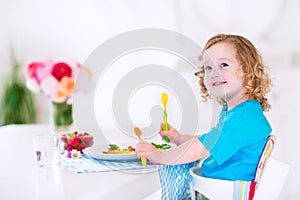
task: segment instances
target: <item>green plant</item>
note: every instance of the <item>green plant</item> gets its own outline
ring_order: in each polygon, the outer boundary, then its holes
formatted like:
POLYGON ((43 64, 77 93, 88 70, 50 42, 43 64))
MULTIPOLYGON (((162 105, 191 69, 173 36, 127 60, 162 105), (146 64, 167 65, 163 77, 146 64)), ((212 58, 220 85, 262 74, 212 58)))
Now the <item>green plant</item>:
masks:
POLYGON ((23 76, 19 76, 21 64, 18 63, 14 53, 11 50, 12 69, 10 74, 4 85, 3 95, 1 100, 0 111, 0 125, 15 124, 36 123, 36 103, 33 95, 27 88, 23 76))

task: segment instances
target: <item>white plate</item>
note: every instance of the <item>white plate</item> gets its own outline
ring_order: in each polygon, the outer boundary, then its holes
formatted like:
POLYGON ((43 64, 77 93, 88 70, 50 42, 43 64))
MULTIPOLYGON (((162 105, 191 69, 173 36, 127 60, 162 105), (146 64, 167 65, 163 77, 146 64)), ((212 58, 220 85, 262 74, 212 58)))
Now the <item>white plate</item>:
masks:
MULTIPOLYGON (((83 153, 87 155, 97 159, 108 160, 116 160, 121 161, 132 160, 136 160, 138 159, 136 154, 108 154, 102 153, 108 149, 109 145, 97 145, 95 146, 94 146, 83 149, 83 153)), ((122 149, 126 148, 131 145, 129 144, 118 144, 121 150, 122 149)), ((133 145, 130 146, 134 147, 133 145)))

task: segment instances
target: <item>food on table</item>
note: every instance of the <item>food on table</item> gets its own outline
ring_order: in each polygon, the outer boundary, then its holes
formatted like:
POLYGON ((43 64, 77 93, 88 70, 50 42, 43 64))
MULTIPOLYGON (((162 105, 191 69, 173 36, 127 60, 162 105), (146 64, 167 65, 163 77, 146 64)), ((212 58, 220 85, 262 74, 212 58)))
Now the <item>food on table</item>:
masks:
POLYGON ((68 151, 73 151, 71 150, 75 149, 81 152, 84 148, 89 147, 93 145, 93 136, 86 132, 82 133, 77 133, 79 132, 75 131, 71 133, 63 134, 61 137, 61 141, 64 142, 64 149, 68 151))
MULTIPOLYGON (((104 154, 135 154, 135 148, 134 148, 131 146, 129 146, 126 148, 121 149, 117 144, 109 144, 109 146, 106 151, 103 151, 104 154)), ((157 144, 153 142, 150 143, 157 148, 159 150, 165 150, 171 148, 171 145, 169 144, 157 144)))
POLYGON ((131 146, 126 147, 128 148, 120 149, 120 147, 118 145, 114 144, 109 144, 109 146, 107 150, 108 151, 103 151, 103 153, 108 154, 135 154, 135 149, 131 146))

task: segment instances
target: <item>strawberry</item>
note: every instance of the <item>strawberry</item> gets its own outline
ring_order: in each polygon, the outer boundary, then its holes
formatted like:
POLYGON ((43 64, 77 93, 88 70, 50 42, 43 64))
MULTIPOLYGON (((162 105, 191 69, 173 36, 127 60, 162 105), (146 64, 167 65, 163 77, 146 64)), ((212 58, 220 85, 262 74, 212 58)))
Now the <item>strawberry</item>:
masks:
POLYGON ((80 146, 81 139, 77 137, 73 138, 75 139, 71 139, 72 141, 68 143, 71 145, 76 148, 76 147, 80 146))
POLYGON ((81 138, 82 141, 85 147, 89 147, 93 145, 93 137, 91 136, 85 136, 81 138))
POLYGON ((74 148, 70 145, 68 144, 65 144, 64 147, 65 150, 70 151, 74 148))
POLYGON ((61 137, 61 142, 62 140, 65 144, 67 141, 67 137, 64 133, 61 137))

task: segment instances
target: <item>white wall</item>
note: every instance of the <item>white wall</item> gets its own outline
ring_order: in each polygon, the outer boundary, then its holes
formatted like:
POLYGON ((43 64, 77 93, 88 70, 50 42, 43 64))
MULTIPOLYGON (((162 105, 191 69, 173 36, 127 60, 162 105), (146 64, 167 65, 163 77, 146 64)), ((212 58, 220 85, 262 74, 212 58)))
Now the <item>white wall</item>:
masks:
POLYGON ((271 101, 272 105, 272 110, 267 115, 271 123, 272 123, 273 133, 278 136, 278 141, 275 147, 274 156, 279 159, 286 162, 291 165, 290 171, 287 182, 285 186, 284 190, 281 195, 282 199, 295 199, 299 194, 297 187, 297 181, 300 176, 298 168, 300 167, 300 162, 298 158, 299 148, 299 142, 300 137, 298 133, 298 127, 300 120, 300 107, 297 101, 299 98, 299 94, 300 78, 299 80, 300 72, 300 68, 294 68, 278 69, 273 72, 273 79, 274 85, 273 90, 270 96, 271 101))
MULTIPOLYGON (((190 1, 179 0, 151 1, 130 0, 126 1, 120 0, 107 1, 103 0, 29 0, 25 1, 17 0, 0 0, 0 80, 10 71, 9 52, 10 43, 15 48, 18 58, 25 65, 32 60, 47 57, 58 59, 70 58, 83 62, 96 47, 109 38, 122 32, 140 28, 163 28, 177 31, 184 34, 202 45, 212 35, 219 32, 228 32, 241 34, 249 38, 261 51, 266 63, 270 67, 274 81, 274 89, 270 95, 273 108, 267 115, 273 127, 274 132, 279 138, 278 144, 274 152, 274 156, 292 165, 288 181, 280 199, 295 199, 300 195, 300 191, 296 189, 296 180, 300 179, 300 174, 295 170, 299 168, 300 164, 297 158, 299 136, 297 126, 300 121, 299 115, 300 109, 298 102, 300 81, 300 4, 298 0, 246 1, 231 0, 215 1, 194 0, 190 1)), ((40 99, 40 122, 47 122, 47 107, 41 95, 40 99)))

